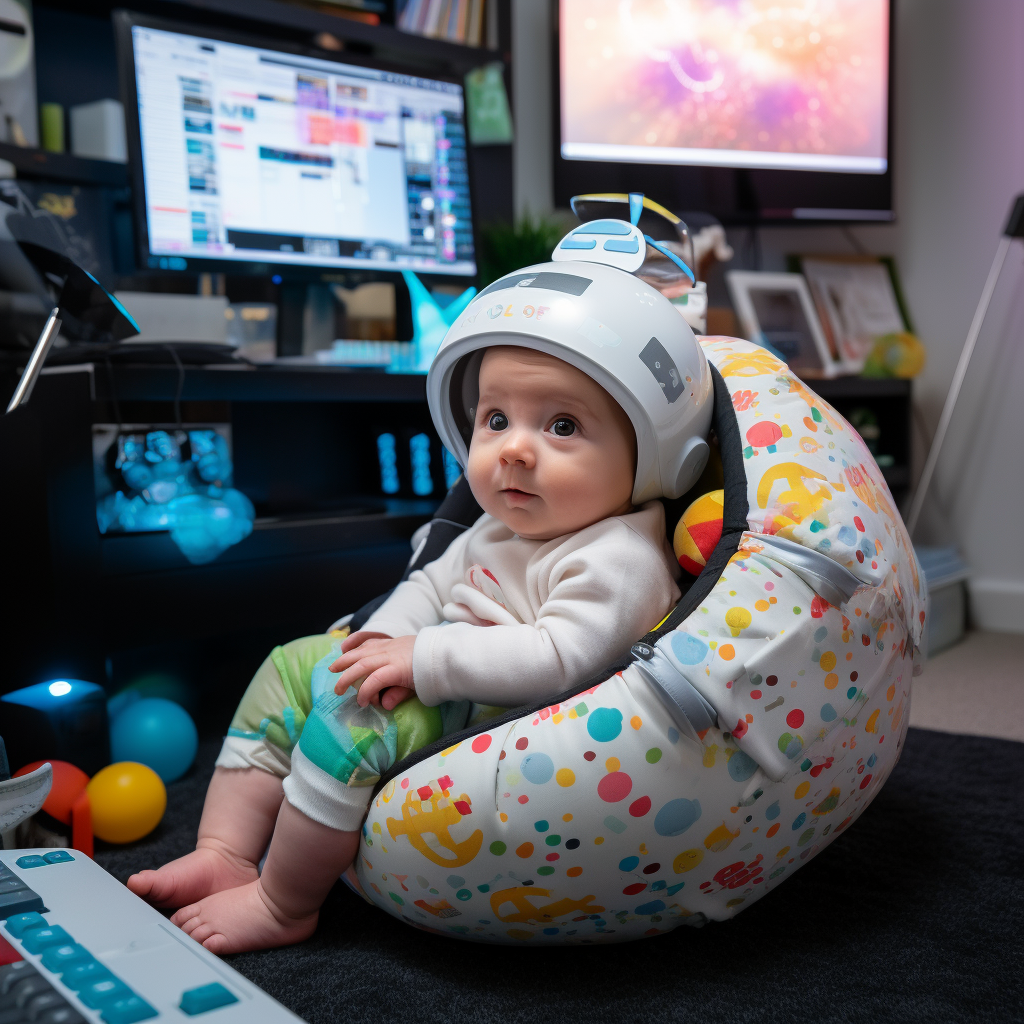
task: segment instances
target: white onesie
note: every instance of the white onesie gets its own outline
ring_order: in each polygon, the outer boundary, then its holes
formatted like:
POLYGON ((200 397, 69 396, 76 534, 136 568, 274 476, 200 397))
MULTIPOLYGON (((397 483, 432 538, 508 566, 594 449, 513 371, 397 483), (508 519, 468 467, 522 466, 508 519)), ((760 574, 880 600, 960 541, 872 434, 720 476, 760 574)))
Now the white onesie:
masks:
POLYGON ((625 654, 633 643, 660 622, 681 595, 676 583, 680 570, 667 541, 663 505, 652 500, 633 513, 606 519, 578 532, 546 541, 521 539, 502 523, 486 514, 453 542, 439 559, 412 573, 361 628, 393 637, 414 635, 413 676, 417 696, 426 705, 466 699, 483 704, 512 707, 544 699, 587 679, 625 654))

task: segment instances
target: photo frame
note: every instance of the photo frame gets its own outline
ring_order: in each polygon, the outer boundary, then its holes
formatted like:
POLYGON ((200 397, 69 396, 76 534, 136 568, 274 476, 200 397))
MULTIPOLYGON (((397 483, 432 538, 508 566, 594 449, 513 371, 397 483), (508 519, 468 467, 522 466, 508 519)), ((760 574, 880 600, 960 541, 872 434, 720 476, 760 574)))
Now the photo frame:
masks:
POLYGON ((805 278, 798 273, 772 273, 745 271, 729 271, 726 275, 727 284, 742 332, 748 339, 773 351, 803 377, 834 377, 851 371, 838 348, 830 345, 820 321, 805 278))
POLYGON ((839 353, 851 373, 861 372, 877 338, 910 330, 907 314, 901 297, 893 261, 865 254, 804 256, 791 261, 791 266, 803 272, 830 349, 839 353))

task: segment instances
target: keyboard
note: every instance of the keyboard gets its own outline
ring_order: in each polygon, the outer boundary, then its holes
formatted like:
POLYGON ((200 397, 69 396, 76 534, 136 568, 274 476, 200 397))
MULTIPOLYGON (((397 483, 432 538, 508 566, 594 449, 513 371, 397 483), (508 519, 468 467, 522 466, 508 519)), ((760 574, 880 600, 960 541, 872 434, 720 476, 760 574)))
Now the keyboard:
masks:
POLYGON ((285 1024, 301 1020, 174 926, 85 855, 71 849, 0 850, 0 1024, 131 1024, 150 1020, 162 1024, 285 1024))

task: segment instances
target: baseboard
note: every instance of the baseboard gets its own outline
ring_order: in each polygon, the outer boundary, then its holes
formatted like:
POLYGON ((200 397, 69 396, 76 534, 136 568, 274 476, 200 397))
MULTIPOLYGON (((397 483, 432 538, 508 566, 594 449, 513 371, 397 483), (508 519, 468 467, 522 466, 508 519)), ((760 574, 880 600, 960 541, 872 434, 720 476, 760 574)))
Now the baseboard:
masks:
POLYGON ((1024 582, 982 578, 969 580, 970 604, 970 617, 974 626, 981 630, 1024 634, 1024 582))

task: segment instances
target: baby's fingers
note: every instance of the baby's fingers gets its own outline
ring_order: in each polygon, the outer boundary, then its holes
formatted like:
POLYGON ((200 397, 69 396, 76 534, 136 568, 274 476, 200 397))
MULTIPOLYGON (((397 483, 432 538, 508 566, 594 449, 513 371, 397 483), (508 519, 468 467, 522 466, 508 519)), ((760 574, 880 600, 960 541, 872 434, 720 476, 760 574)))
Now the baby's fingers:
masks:
POLYGON ((391 711, 400 704, 415 695, 415 690, 402 686, 390 686, 382 695, 380 701, 381 706, 386 710, 391 711))
POLYGON ((361 630, 351 634, 342 641, 341 649, 343 653, 348 653, 367 641, 373 639, 391 639, 386 635, 381 633, 370 631, 361 630))
POLYGON ((357 702, 364 707, 371 703, 380 705, 380 696, 381 691, 400 684, 402 678, 401 671, 394 665, 386 664, 367 676, 360 685, 357 696, 357 702))
POLYGON ((381 654, 376 656, 364 656, 348 667, 340 676, 336 682, 334 688, 335 693, 340 695, 364 677, 376 670, 388 664, 387 655, 381 654))
POLYGON ((362 659, 372 656, 375 651, 379 651, 379 647, 376 643, 368 646, 362 645, 341 654, 329 667, 329 671, 334 672, 342 672, 357 663, 362 659))

